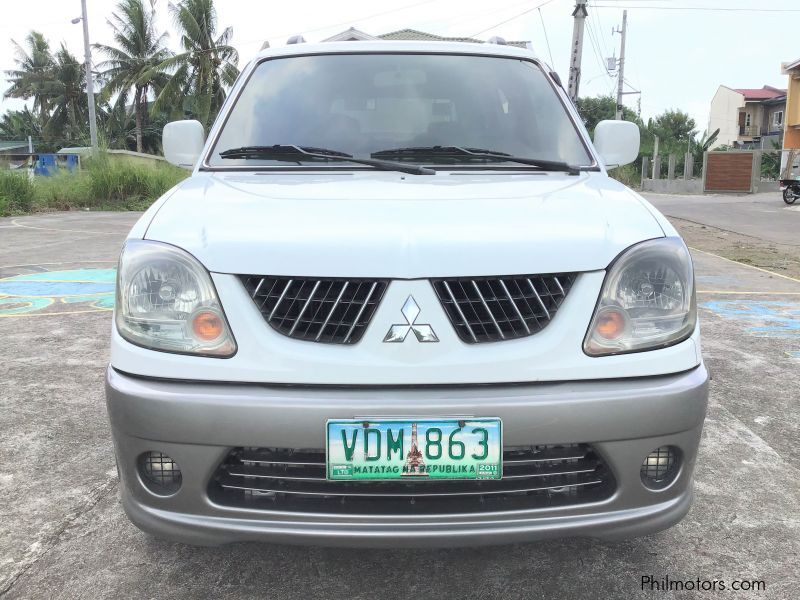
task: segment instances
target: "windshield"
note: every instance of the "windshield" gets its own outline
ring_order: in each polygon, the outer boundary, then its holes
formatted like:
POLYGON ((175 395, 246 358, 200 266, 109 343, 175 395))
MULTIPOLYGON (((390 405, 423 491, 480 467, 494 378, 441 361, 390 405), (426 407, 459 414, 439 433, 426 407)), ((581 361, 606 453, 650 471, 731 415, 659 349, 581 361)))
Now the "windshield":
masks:
MULTIPOLYGON (((265 61, 256 67, 227 119, 207 162, 212 166, 273 166, 325 164, 346 165, 335 157, 265 154, 220 156, 221 152, 244 147, 286 145, 327 149, 366 159, 379 152, 410 148, 414 151, 397 154, 401 160, 426 164, 475 164, 476 157, 467 153, 442 158, 440 153, 423 150, 437 146, 476 148, 515 156, 580 166, 591 165, 591 159, 573 123, 541 68, 531 61, 513 58, 434 54, 344 54, 278 58, 265 61)), ((492 166, 521 166, 494 156, 492 166)), ((491 160, 483 155, 480 162, 491 160)))

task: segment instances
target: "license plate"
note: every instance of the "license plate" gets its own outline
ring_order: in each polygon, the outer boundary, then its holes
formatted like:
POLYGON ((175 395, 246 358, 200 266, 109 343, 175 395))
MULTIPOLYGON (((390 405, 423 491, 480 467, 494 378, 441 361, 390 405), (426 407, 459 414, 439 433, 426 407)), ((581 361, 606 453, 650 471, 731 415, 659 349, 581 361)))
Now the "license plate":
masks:
POLYGON ((468 419, 362 420, 328 420, 327 425, 327 478, 331 480, 430 480, 451 479, 481 480, 502 478, 502 425, 499 418, 472 418, 468 419))

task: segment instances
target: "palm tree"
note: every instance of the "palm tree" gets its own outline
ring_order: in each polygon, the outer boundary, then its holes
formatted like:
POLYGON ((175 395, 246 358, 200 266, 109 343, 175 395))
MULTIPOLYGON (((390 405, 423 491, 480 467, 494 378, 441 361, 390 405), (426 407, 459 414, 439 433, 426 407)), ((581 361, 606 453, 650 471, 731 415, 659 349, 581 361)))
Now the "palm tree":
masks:
POLYGON ((103 141, 107 148, 112 149, 130 149, 131 144, 136 145, 136 129, 135 118, 127 109, 124 104, 117 102, 112 105, 106 104, 101 104, 98 108, 98 119, 104 136, 103 141))
POLYGON ((205 125, 216 115, 226 96, 227 90, 234 82, 238 74, 238 53, 230 44, 233 32, 230 26, 217 36, 217 16, 213 0, 182 0, 176 4, 170 4, 170 12, 180 32, 180 42, 183 52, 164 61, 160 67, 173 71, 169 82, 158 96, 155 106, 156 110, 181 100, 184 113, 190 113, 205 125))
POLYGON ((47 100, 51 113, 44 128, 47 137, 61 136, 60 142, 72 142, 85 140, 88 127, 88 119, 87 96, 85 90, 85 65, 80 61, 62 44, 60 48, 55 54, 48 87, 47 100))
POLYGON ((21 111, 8 111, 0 117, 0 136, 14 140, 25 140, 29 135, 38 139, 42 138, 42 130, 40 121, 38 116, 31 112, 26 105, 21 111))
MULTIPOLYGON (((111 149, 129 149, 136 146, 136 129, 135 116, 123 105, 117 102, 112 105, 105 104, 98 107, 98 113, 104 144, 111 149)), ((161 140, 163 129, 169 119, 168 115, 161 113, 155 113, 148 117, 147 123, 142 132, 142 146, 144 153, 157 154, 162 151, 161 140)))
POLYGON ((34 99, 34 110, 38 112, 40 123, 43 127, 47 119, 48 107, 48 96, 51 91, 51 73, 54 63, 54 59, 50 51, 49 44, 41 32, 31 31, 26 38, 26 47, 12 40, 15 50, 15 61, 17 69, 9 70, 5 72, 11 84, 10 88, 5 92, 4 96, 9 98, 34 99))
POLYGON ((117 10, 109 21, 117 47, 98 44, 94 45, 109 58, 98 66, 104 70, 103 75, 106 81, 103 90, 103 98, 108 99, 114 94, 119 94, 116 102, 124 107, 132 90, 135 119, 135 129, 136 151, 143 152, 143 132, 147 124, 147 101, 150 91, 158 91, 168 82, 167 77, 161 65, 172 55, 165 46, 166 33, 158 33, 155 23, 155 0, 150 0, 148 8, 143 0, 121 0, 117 6, 117 10))

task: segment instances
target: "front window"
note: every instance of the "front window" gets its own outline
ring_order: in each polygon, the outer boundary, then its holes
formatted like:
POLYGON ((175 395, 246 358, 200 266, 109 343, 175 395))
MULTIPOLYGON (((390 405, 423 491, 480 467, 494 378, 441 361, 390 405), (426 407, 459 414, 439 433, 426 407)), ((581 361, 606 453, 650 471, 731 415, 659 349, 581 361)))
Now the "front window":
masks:
MULTIPOLYGON (((512 58, 433 54, 373 54, 369 53, 278 58, 265 61, 258 65, 237 100, 206 162, 211 166, 318 166, 322 164, 341 166, 346 163, 332 158, 258 156, 223 158, 219 153, 241 147, 286 145, 339 151, 355 157, 368 158, 378 152, 407 148, 460 147, 500 152, 515 156, 588 167, 593 162, 573 122, 541 68, 531 61, 512 58)), ((426 155, 416 152, 401 159, 430 165, 443 164, 474 164, 474 157, 426 155)), ((496 158, 490 164, 505 167, 513 164, 496 158)))
POLYGON ((782 126, 783 122, 783 111, 776 111, 773 115, 773 122, 774 126, 778 127, 782 126))

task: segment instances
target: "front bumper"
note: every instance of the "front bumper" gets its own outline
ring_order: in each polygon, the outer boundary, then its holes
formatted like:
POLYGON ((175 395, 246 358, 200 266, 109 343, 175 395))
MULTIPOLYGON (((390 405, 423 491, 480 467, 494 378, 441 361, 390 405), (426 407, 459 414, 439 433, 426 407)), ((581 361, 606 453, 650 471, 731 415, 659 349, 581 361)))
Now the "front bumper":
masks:
POLYGON ((195 544, 216 544, 248 540, 329 545, 372 546, 450 546, 507 543, 566 536, 583 536, 616 539, 646 534, 672 526, 687 513, 691 500, 691 483, 707 402, 708 371, 703 366, 675 375, 618 380, 491 386, 404 388, 297 387, 162 381, 136 378, 108 368, 106 394, 120 474, 123 506, 135 525, 156 535, 195 544), (555 508, 447 515, 333 514, 262 510, 221 506, 208 498, 209 480, 233 446, 305 448, 325 447, 325 423, 328 418, 370 417, 430 417, 447 415, 499 416, 504 422, 504 445, 591 443, 612 470, 616 483, 615 493, 603 501, 555 508), (151 450, 164 452, 177 461, 184 475, 178 493, 168 497, 154 495, 142 484, 136 467, 139 454, 151 450), (674 483, 656 492, 641 483, 640 466, 649 451, 667 445, 679 447, 683 459, 674 483))

